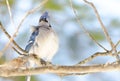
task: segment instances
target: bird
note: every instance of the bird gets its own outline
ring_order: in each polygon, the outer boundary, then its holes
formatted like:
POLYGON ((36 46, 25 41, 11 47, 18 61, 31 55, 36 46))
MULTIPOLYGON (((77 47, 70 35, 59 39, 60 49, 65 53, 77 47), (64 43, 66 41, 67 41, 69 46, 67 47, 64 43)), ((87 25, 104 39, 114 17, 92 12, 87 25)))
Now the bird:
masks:
MULTIPOLYGON (((51 26, 48 20, 49 16, 47 11, 45 11, 41 16, 39 20, 38 26, 33 26, 33 30, 31 34, 30 38, 27 45, 26 44, 25 51, 29 54, 27 55, 34 54, 36 55, 38 59, 43 59, 43 61, 51 62, 52 59, 55 55, 59 47, 59 43, 58 36, 51 26)), ((31 58, 29 61, 29 63, 28 68, 29 66, 32 67, 35 65, 34 60, 33 62, 31 58)), ((29 81, 28 79, 27 81, 29 81)))

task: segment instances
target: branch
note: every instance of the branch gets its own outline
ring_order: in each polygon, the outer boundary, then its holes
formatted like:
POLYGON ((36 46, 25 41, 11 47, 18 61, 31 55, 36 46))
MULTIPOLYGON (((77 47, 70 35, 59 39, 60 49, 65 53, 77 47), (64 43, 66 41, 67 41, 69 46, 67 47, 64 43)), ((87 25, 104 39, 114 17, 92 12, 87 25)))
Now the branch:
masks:
MULTIPOLYGON (((90 5, 93 9, 98 20, 100 24, 102 29, 103 29, 104 34, 107 40, 111 46, 111 48, 115 55, 116 54, 117 54, 116 46, 115 44, 114 46, 113 40, 112 42, 111 38, 108 33, 106 28, 103 23, 97 10, 94 4, 93 3, 86 0, 83 0, 84 2, 90 5)), ((117 61, 120 61, 119 56, 117 55, 116 56, 117 61)))
POLYGON ((112 53, 112 51, 108 51, 110 52, 98 52, 94 54, 89 57, 78 63, 78 65, 81 64, 79 65, 84 64, 88 62, 89 62, 95 58, 99 56, 109 56, 116 57, 119 53, 120 55, 120 52, 117 53, 117 55, 112 53))
POLYGON ((10 1, 6 0, 6 2, 9 14, 12 25, 15 27, 12 14, 9 2, 10 1))
POLYGON ((120 44, 120 40, 116 43, 115 48, 120 44))
MULTIPOLYGON (((12 37, 10 35, 3 26, 1 22, 0 23, 0 27, 7 37, 10 39, 12 37)), ((16 48, 21 51, 25 54, 26 54, 26 51, 23 49, 13 40, 13 43, 16 48)), ((3 55, 1 54, 0 54, 1 57, 3 55)))
MULTIPOLYGON (((12 36, 14 37, 11 37, 9 41, 2 50, 2 52, 0 54, 1 57, 2 55, 7 49, 15 36, 17 32, 14 32, 16 33, 12 36)), ((6 3, 8 10, 11 22, 13 25, 14 27, 14 24, 11 11, 10 7, 9 2, 10 1, 6 0, 6 3)))
MULTIPOLYGON (((107 63, 107 64, 92 65, 82 66, 79 64, 80 65, 68 66, 59 66, 53 65, 48 62, 47 62, 45 66, 41 65, 40 60, 37 56, 34 55, 36 54, 30 54, 29 56, 25 56, 19 57, 15 59, 14 59, 11 61, 7 62, 4 64, 0 65, 0 76, 3 77, 19 76, 33 75, 47 73, 54 73, 62 76, 64 75, 79 74, 85 74, 99 72, 115 71, 120 71, 120 64, 117 63, 117 62, 110 64, 107 63), (41 67, 38 67, 34 68, 34 67, 29 69, 27 68, 26 70, 25 64, 29 62, 27 61, 30 60, 35 61, 33 62, 41 67)), ((115 55, 115 54, 103 52, 104 53, 97 53, 92 56, 91 57, 93 58, 97 56, 101 56, 104 55, 102 56, 110 55, 114 57, 115 55)), ((120 54, 120 52, 117 53, 120 54)), ((81 63, 82 65, 82 62, 81 63)))
POLYGON ((101 26, 106 37, 108 42, 110 43, 111 47, 111 49, 114 45, 106 29, 103 23, 97 10, 93 3, 86 0, 83 0, 84 2, 90 5, 93 9, 98 20, 101 26))
POLYGON ((45 0, 43 1, 36 7, 32 9, 25 13, 20 22, 18 26, 19 29, 20 27, 25 19, 26 19, 27 16, 33 13, 41 8, 41 6, 48 2, 48 0, 45 0))
POLYGON ((109 54, 106 52, 98 52, 94 54, 80 62, 78 63, 80 64, 84 64, 88 62, 89 62, 95 58, 99 56, 107 56, 109 54))
POLYGON ((109 51, 107 49, 103 47, 100 43, 97 42, 94 38, 87 30, 78 18, 79 18, 77 15, 76 10, 74 8, 71 0, 68 1, 70 1, 70 5, 72 9, 74 14, 76 17, 75 16, 76 20, 80 26, 89 37, 99 46, 106 51, 109 51))
MULTIPOLYGON (((99 65, 85 66, 47 66, 39 67, 32 69, 34 68, 28 69, 16 69, 6 70, 8 69, 4 70, 0 70, 0 76, 3 77, 20 76, 33 75, 48 73, 62 74, 66 73, 64 74, 68 73, 69 74, 74 74, 79 73, 77 74, 82 73, 90 73, 101 72, 120 71, 120 64, 107 64, 105 65, 99 65)), ((2 68, 4 67, 0 67, 0 69, 2 68)))

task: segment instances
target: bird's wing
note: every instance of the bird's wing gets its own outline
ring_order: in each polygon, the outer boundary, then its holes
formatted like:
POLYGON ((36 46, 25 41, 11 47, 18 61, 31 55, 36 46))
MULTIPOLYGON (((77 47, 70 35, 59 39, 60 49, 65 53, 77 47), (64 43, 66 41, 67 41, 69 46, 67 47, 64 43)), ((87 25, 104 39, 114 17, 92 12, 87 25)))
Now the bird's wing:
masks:
POLYGON ((31 35, 27 45, 25 48, 25 51, 28 52, 29 52, 30 48, 33 46, 35 39, 39 32, 39 30, 37 28, 31 35))

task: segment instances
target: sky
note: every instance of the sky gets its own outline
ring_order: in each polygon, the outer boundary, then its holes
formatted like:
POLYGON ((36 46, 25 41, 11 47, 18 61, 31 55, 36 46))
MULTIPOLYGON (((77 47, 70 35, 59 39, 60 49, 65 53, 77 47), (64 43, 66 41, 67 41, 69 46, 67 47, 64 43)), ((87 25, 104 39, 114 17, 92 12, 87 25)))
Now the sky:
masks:
POLYGON ((101 15, 107 16, 111 15, 113 17, 119 17, 118 20, 120 17, 120 9, 119 11, 120 5, 120 0, 88 0, 94 3, 97 8, 98 8, 99 12, 101 12, 101 15))

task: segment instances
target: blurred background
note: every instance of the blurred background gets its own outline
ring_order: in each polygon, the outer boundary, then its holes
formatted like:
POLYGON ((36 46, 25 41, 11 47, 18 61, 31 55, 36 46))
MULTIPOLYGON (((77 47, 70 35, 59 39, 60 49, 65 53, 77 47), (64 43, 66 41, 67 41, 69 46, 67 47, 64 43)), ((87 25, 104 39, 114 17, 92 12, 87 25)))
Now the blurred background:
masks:
MULTIPOLYGON (((27 17, 23 23, 21 27, 15 40, 19 45, 21 47, 24 49, 30 36, 30 30, 32 25, 38 25, 38 21, 41 15, 44 11, 48 11, 50 16, 50 22, 54 30, 55 30, 59 37, 60 45, 59 49, 57 53, 54 57, 52 61, 53 64, 62 65, 74 65, 93 54, 97 52, 101 52, 104 51, 91 40, 81 28, 79 24, 76 21, 75 16, 69 2, 69 0, 48 0, 48 2, 43 6, 41 6, 40 10, 35 12, 27 17)), ((113 42, 115 43, 119 40, 120 34, 120 9, 119 11, 120 5, 120 0, 88 0, 94 3, 100 15, 102 20, 108 31, 111 37, 113 42)), ((15 27, 12 25, 10 19, 8 11, 5 0, 0 0, 0 21, 1 21, 3 25, 9 33, 11 36, 14 33, 16 28, 20 22, 20 21, 25 13, 40 4, 43 0, 7 0, 9 1, 12 13, 15 26, 15 27)), ((81 0, 72 0, 72 3, 77 12, 78 17, 89 32, 93 35, 96 40, 106 48, 110 50, 111 49, 109 44, 106 40, 103 32, 98 21, 97 20, 94 12, 92 8, 81 0)), ((65 76, 61 77, 55 74, 43 74, 32 76, 32 81, 109 81, 119 81, 120 77, 119 78, 120 72, 105 72, 103 73, 96 73, 92 74, 75 76, 76 75, 65 76)), ((0 60, 0 64, 13 59, 19 56, 11 47, 9 47, 0 60)), ((108 62, 112 62, 115 61, 115 58, 109 57, 98 57, 86 64, 100 64, 108 62)), ((0 28, 0 50, 4 49, 3 48, 7 43, 9 39, 6 36, 0 28)), ((25 81, 25 77, 18 77, 2 78, 1 76, 0 81, 25 81)), ((120 47, 117 48, 119 51, 120 47)))

